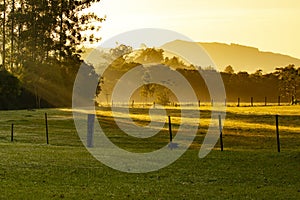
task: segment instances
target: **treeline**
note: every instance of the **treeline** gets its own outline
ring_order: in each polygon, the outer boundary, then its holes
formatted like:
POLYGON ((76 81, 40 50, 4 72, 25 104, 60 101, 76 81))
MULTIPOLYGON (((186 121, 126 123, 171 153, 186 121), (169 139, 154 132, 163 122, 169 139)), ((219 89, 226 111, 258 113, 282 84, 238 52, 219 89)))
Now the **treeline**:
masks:
MULTIPOLYGON (((255 98, 255 102, 264 102, 266 96, 269 102, 277 102, 278 96, 281 96, 283 101, 287 102, 290 99, 280 91, 280 81, 276 73, 266 74, 265 75, 259 74, 249 74, 246 72, 230 73, 224 72, 220 72, 225 87, 226 93, 226 102, 236 102, 239 97, 241 101, 246 102, 250 101, 251 97, 255 98)), ((207 102, 210 102, 211 100, 208 90, 203 79, 196 70, 176 69, 189 80, 197 95, 199 100, 207 102)))
MULTIPOLYGON (((282 102, 291 102, 292 100, 296 100, 300 93, 300 69, 291 64, 285 67, 275 68, 273 73, 263 74, 262 70, 258 70, 252 74, 245 72, 239 72, 235 73, 232 66, 225 67, 224 71, 220 73, 223 80, 227 96, 226 102, 237 102, 238 97, 242 101, 249 102, 252 96, 256 102, 264 102, 266 97, 269 102, 277 102, 279 95, 282 102)), ((182 74, 190 83, 196 93, 199 100, 209 102, 211 99, 206 85, 202 77, 198 72, 200 69, 205 74, 209 75, 209 72, 215 70, 214 68, 210 67, 202 68, 198 66, 188 65, 183 62, 177 57, 165 57, 163 49, 146 48, 133 52, 132 48, 125 45, 121 45, 109 51, 110 56, 104 55, 104 51, 97 54, 110 59, 110 65, 103 74, 104 82, 102 86, 103 92, 100 96, 102 96, 101 102, 109 102, 108 96, 112 94, 113 88, 117 82, 123 75, 124 73, 133 68, 142 64, 146 64, 157 63, 176 70, 182 74)), ((165 104, 169 102, 176 101, 176 97, 166 88, 153 84, 146 84, 133 94, 132 100, 148 102, 156 101, 156 102, 165 104)))
POLYGON ((0 66, 0 87, 1 95, 0 109, 36 108, 53 106, 58 107, 71 105, 72 89, 74 80, 80 66, 83 62, 80 57, 80 53, 84 43, 92 43, 100 40, 92 32, 100 30, 100 24, 104 19, 92 13, 87 13, 84 11, 94 3, 101 0, 44 0, 40 1, 32 0, 3 0, 0 5, 1 18, 0 23, 0 40, 1 46, 0 51, 2 63, 0 66))

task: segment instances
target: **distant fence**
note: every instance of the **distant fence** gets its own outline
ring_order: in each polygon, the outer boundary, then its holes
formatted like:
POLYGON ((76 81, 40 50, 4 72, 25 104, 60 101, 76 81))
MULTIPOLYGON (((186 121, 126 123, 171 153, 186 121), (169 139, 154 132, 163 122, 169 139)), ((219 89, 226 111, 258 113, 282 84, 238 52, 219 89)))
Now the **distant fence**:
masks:
MULTIPOLYGON (((285 98, 278 96, 279 97, 274 97, 254 98, 256 97, 243 98, 237 97, 234 101, 233 98, 228 99, 224 99, 224 101, 222 102, 217 102, 220 103, 225 103, 222 105, 227 106, 234 106, 238 107, 249 106, 279 106, 296 104, 300 104, 300 102, 296 101, 292 98, 290 102, 285 98)), ((99 103, 100 108, 101 107, 124 107, 137 108, 150 107, 154 107, 159 104, 155 101, 151 102, 141 102, 133 100, 130 102, 111 102, 110 104, 106 102, 104 103, 99 103)), ((197 107, 206 106, 208 105, 213 106, 216 102, 214 99, 208 100, 207 99, 203 100, 199 99, 198 102, 170 102, 165 104, 164 106, 176 107, 180 106, 187 107, 197 107)))

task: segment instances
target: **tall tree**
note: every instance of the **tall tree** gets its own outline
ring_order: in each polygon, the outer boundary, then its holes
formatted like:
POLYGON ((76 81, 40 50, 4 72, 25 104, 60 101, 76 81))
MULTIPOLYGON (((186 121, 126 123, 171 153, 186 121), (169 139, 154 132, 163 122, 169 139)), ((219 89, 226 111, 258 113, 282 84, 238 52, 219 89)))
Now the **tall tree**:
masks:
POLYGON ((3 27, 2 32, 3 36, 2 41, 2 68, 5 69, 6 62, 5 64, 6 56, 6 0, 3 0, 3 14, 2 29, 3 27))
POLYGON ((99 31, 100 26, 95 27, 96 22, 102 22, 104 19, 93 13, 89 13, 85 14, 85 10, 90 7, 93 3, 100 2, 100 0, 88 0, 84 1, 74 0, 43 0, 39 1, 31 0, 13 0, 12 4, 9 9, 6 9, 11 25, 11 33, 13 36, 14 31, 18 31, 18 37, 12 38, 9 38, 18 44, 20 52, 17 52, 20 61, 24 62, 29 61, 43 63, 64 62, 70 58, 79 56, 80 48, 83 42, 92 42, 97 41, 101 38, 97 38, 92 34, 84 34, 91 30, 99 31))
POLYGON ((10 58, 10 66, 11 70, 13 67, 13 63, 14 47, 14 25, 15 9, 15 0, 12 0, 11 11, 11 39, 10 37, 11 42, 11 46, 10 49, 11 47, 10 58))
MULTIPOLYGON (((10 57, 10 59, 3 59, 3 67, 21 78, 22 82, 35 93, 38 100, 41 97, 49 98, 49 93, 58 93, 65 94, 67 90, 71 92, 74 80, 78 69, 82 61, 80 58, 81 48, 85 42, 91 43, 100 40, 91 33, 100 29, 100 24, 106 17, 100 17, 93 13, 88 12, 87 9, 94 3, 100 2, 100 0, 38 0, 13 0, 8 6, 4 0, 2 19, 2 23, 3 41, 11 41, 8 43, 3 42, 2 53, 2 58, 10 57), (10 44, 10 51, 4 51, 10 44), (6 65, 5 61, 11 62, 6 65), (54 90, 47 90, 52 87, 54 90)), ((67 98, 70 99, 70 93, 67 98)), ((58 99, 54 96, 53 99, 58 99)))
POLYGON ((288 65, 287 67, 281 68, 276 68, 277 72, 276 72, 280 81, 280 85, 279 85, 282 96, 284 96, 290 99, 296 99, 299 91, 300 83, 300 68, 298 69, 296 69, 294 65, 288 65))
POLYGON ((146 104, 148 103, 148 98, 149 98, 153 97, 155 93, 156 85, 154 84, 145 84, 141 87, 140 91, 140 95, 145 98, 146 104))

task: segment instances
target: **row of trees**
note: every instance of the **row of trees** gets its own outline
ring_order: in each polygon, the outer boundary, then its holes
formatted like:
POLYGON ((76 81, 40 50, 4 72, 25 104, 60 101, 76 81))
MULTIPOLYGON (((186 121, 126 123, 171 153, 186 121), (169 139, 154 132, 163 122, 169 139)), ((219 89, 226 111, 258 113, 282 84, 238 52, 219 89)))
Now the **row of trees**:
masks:
POLYGON ((1 70, 6 71, 17 77, 20 81, 23 87, 35 95, 37 107, 41 105, 41 99, 45 99, 51 104, 57 106, 66 106, 70 104, 73 82, 79 67, 82 62, 80 55, 83 44, 87 42, 95 42, 101 39, 94 36, 91 31, 98 31, 100 28, 100 24, 105 18, 85 11, 93 4, 101 0, 9 0, 3 0, 0 6, 1 17, 0 26, 1 26, 0 33, 1 37, 0 39, 1 47, 0 51, 2 60, 1 70))
POLYGON ((256 87, 257 91, 260 91, 261 87, 267 86, 270 90, 275 87, 277 87, 279 95, 286 98, 287 99, 291 100, 295 100, 299 98, 300 92, 300 67, 295 67, 295 65, 291 64, 285 67, 280 67, 276 68, 274 72, 267 74, 263 74, 262 70, 258 70, 254 73, 253 74, 249 74, 246 72, 242 72, 234 73, 234 71, 233 67, 229 65, 224 69, 224 73, 231 76, 232 77, 239 77, 239 79, 247 78, 250 79, 254 80, 252 84, 256 84, 257 83, 261 85, 260 87, 256 87))
MULTIPOLYGON (((300 68, 296 68, 293 64, 288 66, 275 69, 273 73, 263 74, 262 70, 258 70, 252 74, 245 72, 241 72, 235 73, 232 66, 227 66, 221 74, 227 94, 227 101, 236 101, 238 97, 246 101, 253 97, 263 102, 267 96, 268 100, 276 102, 280 95, 284 101, 290 101, 293 99, 297 99, 300 93, 300 68)), ((122 75, 129 70, 139 65, 143 64, 145 65, 153 63, 162 64, 168 67, 175 69, 183 75, 190 83, 196 92, 199 99, 206 101, 210 101, 210 96, 204 81, 197 71, 201 70, 205 73, 209 73, 209 71, 214 70, 212 67, 201 68, 196 66, 186 64, 177 57, 165 57, 163 49, 146 48, 133 52, 132 48, 122 44, 109 52, 112 56, 102 56, 111 59, 108 63, 111 63, 109 67, 103 75, 106 83, 103 86, 105 100, 108 101, 107 97, 111 94, 114 86, 122 75)), ((164 104, 176 100, 169 90, 161 86, 153 84, 148 84, 145 80, 145 85, 136 92, 132 98, 136 100, 140 99, 146 102, 153 101, 164 104)), ((106 54, 102 52, 101 54, 106 54)))

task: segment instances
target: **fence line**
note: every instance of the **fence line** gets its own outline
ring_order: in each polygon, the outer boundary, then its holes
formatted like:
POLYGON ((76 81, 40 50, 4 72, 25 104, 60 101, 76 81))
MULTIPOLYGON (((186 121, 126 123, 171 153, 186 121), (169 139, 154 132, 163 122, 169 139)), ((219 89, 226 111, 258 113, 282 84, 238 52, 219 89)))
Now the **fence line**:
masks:
MULTIPOLYGON (((88 120, 87 139, 87 147, 93 148, 93 138, 95 115, 88 115, 87 122, 88 120)), ((277 114, 276 116, 275 114, 275 124, 277 147, 277 151, 280 152, 281 152, 280 140, 279 121, 279 117, 281 117, 277 114)), ((222 124, 221 117, 219 114, 219 125, 220 139, 221 151, 225 150, 224 149, 223 138, 223 131, 224 127, 222 127, 222 124)), ((168 118, 169 134, 170 141, 169 139, 169 141, 172 145, 172 142, 173 138, 171 117, 169 114, 168 118)), ((45 117, 46 135, 46 140, 47 144, 49 144, 48 129, 48 117, 47 113, 45 113, 45 117)), ((11 142, 15 141, 14 140, 14 128, 15 124, 13 122, 11 125, 11 142)))

